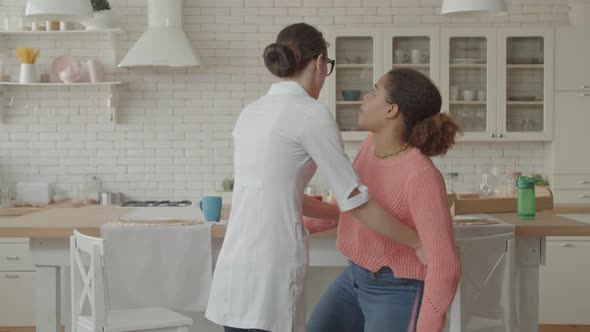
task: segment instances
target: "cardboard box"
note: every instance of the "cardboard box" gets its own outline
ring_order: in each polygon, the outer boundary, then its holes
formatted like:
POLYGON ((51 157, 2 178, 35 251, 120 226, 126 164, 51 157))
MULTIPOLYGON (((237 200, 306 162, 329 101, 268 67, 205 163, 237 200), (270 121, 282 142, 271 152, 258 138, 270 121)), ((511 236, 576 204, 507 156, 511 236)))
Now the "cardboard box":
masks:
MULTIPOLYGON (((517 212, 517 197, 498 197, 496 196, 482 197, 478 194, 460 194, 455 201, 454 212, 456 215, 465 214, 490 213, 494 213, 517 212)), ((536 210, 539 211, 553 209, 553 196, 551 190, 547 187, 536 186, 535 188, 536 198, 536 210)))

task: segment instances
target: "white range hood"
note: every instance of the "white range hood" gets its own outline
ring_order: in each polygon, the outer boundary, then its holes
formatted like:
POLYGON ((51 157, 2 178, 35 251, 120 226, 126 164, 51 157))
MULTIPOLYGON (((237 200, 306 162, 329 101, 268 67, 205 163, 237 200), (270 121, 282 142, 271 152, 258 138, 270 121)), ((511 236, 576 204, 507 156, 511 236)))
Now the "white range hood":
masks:
POLYGON ((166 66, 175 67, 196 66, 200 66, 200 58, 193 49, 189 40, 182 28, 182 12, 183 0, 148 0, 148 27, 143 34, 120 63, 118 67, 155 66, 166 66))

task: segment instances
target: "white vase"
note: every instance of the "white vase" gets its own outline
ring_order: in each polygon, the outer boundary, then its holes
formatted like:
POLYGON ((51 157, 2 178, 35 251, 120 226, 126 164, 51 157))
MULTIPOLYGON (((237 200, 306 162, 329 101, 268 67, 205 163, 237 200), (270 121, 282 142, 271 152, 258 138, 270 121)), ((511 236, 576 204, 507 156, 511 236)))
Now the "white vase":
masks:
POLYGON ((22 63, 20 69, 19 82, 22 83, 37 83, 38 81, 36 66, 35 64, 30 64, 22 63))
POLYGON ((105 29, 112 28, 114 24, 114 13, 110 10, 102 10, 104 11, 95 12, 94 17, 81 22, 85 27, 86 30, 100 30, 105 29))

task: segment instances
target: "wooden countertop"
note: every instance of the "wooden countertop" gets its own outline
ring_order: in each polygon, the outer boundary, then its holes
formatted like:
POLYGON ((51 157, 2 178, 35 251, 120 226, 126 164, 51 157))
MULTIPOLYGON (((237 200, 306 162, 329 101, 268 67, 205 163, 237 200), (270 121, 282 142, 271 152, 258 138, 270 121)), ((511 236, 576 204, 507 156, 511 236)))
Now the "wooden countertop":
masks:
POLYGON ((0 208, 0 217, 12 217, 25 215, 37 212, 42 210, 45 208, 25 207, 11 207, 9 208, 0 208))
MULTIPOLYGON (((86 234, 93 236, 100 236, 100 225, 115 220, 128 213, 129 209, 125 208, 106 206, 88 206, 79 208, 69 208, 47 209, 23 216, 0 220, 0 237, 60 238, 70 236, 75 228, 86 234)), ((537 212, 537 219, 527 221, 518 219, 515 213, 492 214, 504 222, 514 224, 517 236, 590 236, 590 224, 584 223, 561 217, 550 212, 537 212)), ((226 225, 213 225, 212 230, 212 238, 224 238, 226 225)), ((314 237, 336 237, 335 230, 314 234, 314 237)))
POLYGON ((515 224, 515 235, 523 237, 546 236, 590 236, 590 224, 585 223, 566 218, 559 216, 552 212, 537 212, 535 220, 520 220, 515 213, 510 213, 494 214, 492 215, 506 223, 515 224))
POLYGON ((76 208, 84 206, 86 204, 79 202, 73 202, 69 200, 58 204, 54 203, 34 207, 28 206, 11 207, 5 208, 0 208, 0 217, 11 217, 27 215, 33 213, 41 211, 46 209, 61 208, 76 208))

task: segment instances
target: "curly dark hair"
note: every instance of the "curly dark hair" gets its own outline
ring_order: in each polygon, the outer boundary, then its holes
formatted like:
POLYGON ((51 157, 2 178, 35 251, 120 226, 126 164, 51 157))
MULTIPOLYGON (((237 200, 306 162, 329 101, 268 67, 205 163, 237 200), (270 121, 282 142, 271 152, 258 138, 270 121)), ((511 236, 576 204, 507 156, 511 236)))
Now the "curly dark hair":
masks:
POLYGON ((388 78, 386 86, 388 103, 397 104, 405 125, 403 137, 404 141, 417 148, 424 154, 428 156, 444 155, 455 143, 456 134, 461 133, 461 127, 446 114, 440 112, 442 103, 441 95, 437 87, 428 77, 417 71, 409 69, 393 69, 387 72, 388 78))

